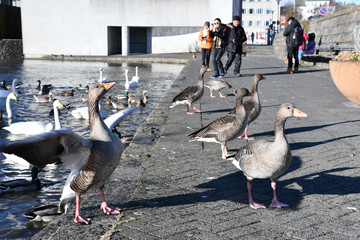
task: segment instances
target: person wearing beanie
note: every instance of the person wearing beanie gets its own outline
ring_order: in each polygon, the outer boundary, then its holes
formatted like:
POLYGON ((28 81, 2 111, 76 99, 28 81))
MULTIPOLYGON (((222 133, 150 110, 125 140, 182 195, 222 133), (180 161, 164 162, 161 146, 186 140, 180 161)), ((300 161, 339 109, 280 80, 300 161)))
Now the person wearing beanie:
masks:
POLYGON ((227 25, 231 28, 230 34, 228 38, 228 43, 226 49, 228 53, 227 54, 227 60, 224 66, 224 70, 226 75, 228 69, 229 69, 234 60, 235 60, 234 72, 234 75, 238 75, 241 76, 240 72, 241 62, 242 49, 242 45, 247 39, 244 29, 240 24, 240 18, 239 16, 235 16, 233 17, 232 26, 231 24, 227 25))
POLYGON ((201 41, 200 46, 202 54, 202 64, 203 68, 204 66, 208 69, 209 68, 210 56, 213 43, 213 39, 214 38, 210 37, 210 24, 207 20, 204 24, 204 28, 200 31, 198 39, 201 41))
POLYGON ((222 24, 220 18, 215 18, 214 21, 214 27, 210 33, 210 37, 213 37, 213 67, 214 75, 210 78, 222 78, 225 76, 225 72, 223 66, 223 62, 222 64, 221 58, 224 54, 227 43, 228 34, 229 28, 224 24, 222 24))

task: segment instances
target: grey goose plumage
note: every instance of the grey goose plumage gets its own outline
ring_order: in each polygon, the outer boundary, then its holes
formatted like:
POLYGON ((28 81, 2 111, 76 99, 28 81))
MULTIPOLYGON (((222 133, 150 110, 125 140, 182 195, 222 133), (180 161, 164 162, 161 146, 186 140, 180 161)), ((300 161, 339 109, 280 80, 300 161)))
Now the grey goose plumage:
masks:
MULTIPOLYGON (((245 109, 248 111, 247 125, 244 131, 244 138, 247 140, 254 140, 254 138, 249 138, 247 132, 249 124, 257 119, 261 112, 261 106, 260 99, 258 91, 258 84, 260 80, 266 79, 263 75, 259 74, 255 74, 252 81, 252 86, 250 99, 244 102, 245 109)), ((231 111, 232 114, 235 110, 235 108, 234 107, 231 111)))
POLYGON ((0 152, 12 153, 24 158, 32 164, 41 168, 50 163, 60 161, 70 167, 71 171, 64 187, 60 201, 59 208, 60 211, 64 210, 69 202, 76 198, 76 211, 74 221, 88 224, 91 219, 83 218, 80 214, 80 204, 81 196, 91 189, 98 189, 102 202, 101 207, 105 214, 118 214, 120 209, 113 209, 108 206, 105 200, 103 189, 105 183, 116 167, 119 161, 123 151, 123 146, 119 138, 112 133, 99 115, 99 107, 98 103, 103 96, 115 83, 107 83, 103 84, 97 83, 89 88, 89 99, 88 103, 89 115, 90 135, 88 139, 80 136, 68 129, 61 129, 27 138, 0 147, 0 152))
POLYGON ((236 112, 233 114, 228 114, 222 117, 215 120, 206 126, 192 133, 188 136, 191 140, 189 141, 199 141, 221 143, 222 157, 224 160, 228 155, 227 150, 226 143, 240 136, 243 132, 246 125, 247 113, 244 107, 243 102, 243 98, 249 95, 249 91, 245 88, 242 88, 237 91, 236 96, 236 112))
POLYGON ((205 82, 204 86, 208 87, 210 90, 210 97, 212 98, 216 98, 213 94, 213 90, 218 91, 220 97, 224 98, 227 96, 223 96, 221 92, 222 89, 227 88, 234 94, 236 93, 236 92, 229 83, 224 80, 220 79, 212 79, 206 82, 205 82))
POLYGON ((192 107, 196 112, 200 112, 202 111, 196 108, 197 107, 192 106, 193 103, 197 101, 203 96, 204 90, 204 78, 203 80, 204 75, 207 70, 207 68, 206 67, 202 67, 199 72, 197 85, 193 86, 190 86, 186 88, 182 91, 176 96, 174 98, 170 107, 171 108, 172 108, 180 104, 186 104, 187 106, 187 114, 193 114, 195 113, 189 111, 189 107, 192 107))
POLYGON ((240 148, 235 155, 235 158, 232 162, 235 166, 241 170, 246 177, 248 181, 247 183, 250 207, 256 209, 265 207, 264 205, 254 202, 251 193, 251 181, 255 178, 265 179, 270 177, 271 181, 271 186, 273 190, 273 199, 270 206, 279 208, 288 206, 287 205, 278 201, 276 194, 276 179, 285 172, 291 164, 292 158, 291 151, 284 132, 285 121, 290 117, 306 117, 307 115, 297 109, 291 104, 286 104, 282 104, 278 110, 274 121, 275 137, 274 142, 272 142, 261 140, 250 142, 246 145, 240 148))

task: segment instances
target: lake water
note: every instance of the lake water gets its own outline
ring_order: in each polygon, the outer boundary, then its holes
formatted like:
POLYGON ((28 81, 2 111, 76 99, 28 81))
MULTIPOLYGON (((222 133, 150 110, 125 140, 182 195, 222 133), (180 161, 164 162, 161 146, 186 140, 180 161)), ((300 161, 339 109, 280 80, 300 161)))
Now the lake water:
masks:
MULTIPOLYGON (((77 90, 79 84, 86 85, 94 83, 99 79, 99 69, 103 68, 103 76, 117 83, 104 97, 125 93, 125 69, 129 69, 129 80, 135 73, 135 66, 139 66, 139 75, 142 80, 138 88, 128 90, 132 96, 141 96, 143 89, 148 90, 148 105, 136 111, 122 122, 119 129, 123 135, 134 134, 139 126, 143 123, 165 93, 184 66, 179 64, 109 64, 102 62, 83 62, 28 60, 23 61, 0 61, 0 81, 6 80, 9 85, 14 78, 22 81, 21 88, 22 92, 19 96, 19 101, 11 101, 14 116, 12 122, 25 121, 40 121, 46 123, 54 123, 53 116, 49 116, 49 112, 52 108, 52 104, 37 103, 32 95, 38 94, 36 81, 40 79, 43 84, 53 84, 54 97, 65 104, 71 103, 72 108, 68 110, 61 110, 60 120, 63 127, 69 128, 79 135, 88 136, 89 130, 86 120, 75 120, 69 112, 75 108, 87 106, 87 103, 82 101, 81 97, 85 94, 85 90, 77 90), (67 97, 61 96, 61 93, 75 88, 75 96, 67 97)), ((46 204, 58 204, 62 189, 68 174, 69 170, 60 165, 55 167, 48 167, 38 175, 42 182, 42 190, 33 192, 9 193, 0 193, 0 239, 29 238, 44 227, 45 223, 31 222, 23 216, 27 209, 46 204)), ((0 182, 21 178, 31 180, 29 167, 24 167, 7 161, 0 152, 0 182)), ((101 109, 106 111, 109 115, 115 112, 111 106, 105 104, 105 98, 101 103, 101 109)), ((5 130, 0 130, 0 144, 9 141, 9 136, 5 130)), ((0 109, 5 109, 5 99, 0 99, 0 109)), ((5 124, 10 124, 6 119, 5 124)))

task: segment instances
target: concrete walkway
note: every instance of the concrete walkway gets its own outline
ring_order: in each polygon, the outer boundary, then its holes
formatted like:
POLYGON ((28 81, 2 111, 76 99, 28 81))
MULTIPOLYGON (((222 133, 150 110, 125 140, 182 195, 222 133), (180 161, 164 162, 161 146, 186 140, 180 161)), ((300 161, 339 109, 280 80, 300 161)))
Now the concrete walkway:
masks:
MULTIPOLYGON (((117 216, 105 216, 101 214, 99 197, 96 192, 85 195, 81 207, 82 215, 92 218, 92 224, 88 226, 73 223, 74 207, 59 220, 51 223, 32 239, 215 239, 360 239, 359 213, 360 205, 360 170, 359 166, 360 124, 360 107, 349 102, 336 88, 327 69, 304 66, 300 73, 290 75, 282 74, 287 68, 279 58, 243 58, 242 71, 243 77, 233 77, 231 68, 225 80, 235 87, 251 87, 252 76, 256 73, 262 73, 267 79, 259 83, 259 93, 263 108, 260 116, 249 128, 249 135, 260 139, 273 140, 273 121, 279 104, 287 102, 294 103, 297 108, 308 114, 307 118, 292 118, 287 121, 285 132, 293 154, 293 161, 289 169, 278 181, 278 198, 291 206, 289 208, 253 210, 249 207, 245 176, 229 162, 221 159, 220 145, 212 143, 188 142, 187 135, 228 112, 234 105, 234 96, 227 90, 223 90, 223 94, 229 94, 226 99, 220 98, 211 99, 207 88, 200 103, 194 104, 204 112, 193 115, 186 115, 186 106, 178 106, 172 109, 168 108, 173 97, 186 86, 195 85, 201 64, 199 55, 194 62, 189 55, 184 57, 190 60, 160 103, 137 133, 132 143, 126 150, 119 165, 105 189, 109 205, 123 208, 122 214, 117 216)), ((272 197, 270 180, 253 180, 253 198, 269 207, 272 197)), ((247 141, 238 139, 228 143, 229 152, 234 152, 247 141)), ((205 80, 210 79, 211 73, 206 73, 205 80)))

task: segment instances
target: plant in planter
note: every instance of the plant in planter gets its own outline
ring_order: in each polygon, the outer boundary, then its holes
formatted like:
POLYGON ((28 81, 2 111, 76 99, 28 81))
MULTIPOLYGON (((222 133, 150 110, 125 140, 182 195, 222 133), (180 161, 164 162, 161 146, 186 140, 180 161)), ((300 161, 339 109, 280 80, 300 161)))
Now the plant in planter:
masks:
POLYGON ((336 57, 334 61, 329 61, 329 66, 332 78, 335 84, 341 93, 351 101, 360 106, 360 54, 353 51, 343 51, 336 57))

